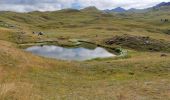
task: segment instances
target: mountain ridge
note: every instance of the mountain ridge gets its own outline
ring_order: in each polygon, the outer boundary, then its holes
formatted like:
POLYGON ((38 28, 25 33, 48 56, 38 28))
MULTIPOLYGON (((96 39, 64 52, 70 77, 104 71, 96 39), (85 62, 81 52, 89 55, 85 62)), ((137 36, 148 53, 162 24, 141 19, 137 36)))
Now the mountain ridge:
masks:
POLYGON ((125 9, 121 7, 117 7, 117 8, 109 10, 110 9, 103 10, 106 12, 126 12, 126 10, 125 9))
POLYGON ((162 2, 152 7, 141 9, 131 8, 127 10, 121 7, 118 7, 114 9, 109 10, 109 9, 104 10, 104 12, 108 12, 106 13, 112 12, 116 12, 120 13, 127 12, 144 12, 148 11, 152 9, 157 9, 158 8, 170 6, 170 2, 162 2))
POLYGON ((170 6, 170 2, 162 2, 160 3, 155 6, 154 7, 154 8, 158 8, 164 6, 170 6))

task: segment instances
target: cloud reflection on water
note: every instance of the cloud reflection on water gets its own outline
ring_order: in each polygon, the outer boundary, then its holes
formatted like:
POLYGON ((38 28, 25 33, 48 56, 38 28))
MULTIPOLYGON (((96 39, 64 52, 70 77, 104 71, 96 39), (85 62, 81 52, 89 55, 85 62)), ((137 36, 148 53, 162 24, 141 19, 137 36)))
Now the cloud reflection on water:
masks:
POLYGON ((33 46, 26 49, 26 51, 33 52, 31 53, 46 57, 59 59, 64 60, 74 60, 79 61, 88 60, 96 58, 103 58, 115 56, 114 54, 110 53, 106 50, 104 48, 98 47, 93 50, 84 48, 83 47, 77 48, 66 48, 58 46, 49 46, 45 45, 47 46, 33 46))

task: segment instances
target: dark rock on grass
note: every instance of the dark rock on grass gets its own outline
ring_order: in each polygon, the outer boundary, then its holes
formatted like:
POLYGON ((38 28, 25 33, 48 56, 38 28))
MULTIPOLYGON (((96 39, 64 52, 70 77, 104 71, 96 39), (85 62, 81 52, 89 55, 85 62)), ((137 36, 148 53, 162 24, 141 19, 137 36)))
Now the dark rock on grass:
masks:
POLYGON ((163 33, 170 35, 170 29, 166 30, 163 30, 163 33))
POLYGON ((105 41, 105 44, 110 45, 117 45, 130 48, 133 49, 143 51, 161 51, 170 52, 170 42, 168 42, 163 40, 159 40, 153 39, 149 37, 147 37, 137 36, 129 35, 125 34, 127 35, 117 36, 116 36, 105 41))
POLYGON ((163 54, 161 54, 161 57, 167 57, 169 55, 163 54))
POLYGON ((136 73, 130 72, 129 71, 129 75, 134 75, 136 73))
POLYGON ((44 33, 43 32, 39 32, 38 35, 44 35, 44 33))
POLYGON ((44 33, 42 32, 32 32, 32 34, 37 34, 39 36, 40 35, 44 35, 44 33))

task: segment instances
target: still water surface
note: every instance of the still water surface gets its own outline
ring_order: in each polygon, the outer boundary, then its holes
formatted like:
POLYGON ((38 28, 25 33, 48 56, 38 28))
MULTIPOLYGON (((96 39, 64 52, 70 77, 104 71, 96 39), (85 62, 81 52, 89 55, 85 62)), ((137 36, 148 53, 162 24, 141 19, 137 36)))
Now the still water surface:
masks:
POLYGON ((67 48, 58 46, 50 45, 47 45, 43 46, 33 46, 26 49, 26 51, 32 52, 34 54, 50 58, 52 58, 64 60, 68 60, 81 61, 88 60, 96 58, 104 58, 111 57, 115 56, 115 55, 109 52, 105 49, 100 47, 96 47, 95 49, 88 49, 83 47, 75 48, 67 48))

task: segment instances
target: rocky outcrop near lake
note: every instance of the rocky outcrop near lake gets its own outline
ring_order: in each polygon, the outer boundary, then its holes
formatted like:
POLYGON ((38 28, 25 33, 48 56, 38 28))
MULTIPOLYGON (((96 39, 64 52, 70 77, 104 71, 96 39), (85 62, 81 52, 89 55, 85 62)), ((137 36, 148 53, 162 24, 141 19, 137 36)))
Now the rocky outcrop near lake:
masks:
POLYGON ((158 40, 148 37, 139 36, 127 35, 123 35, 119 36, 115 36, 105 41, 106 44, 109 45, 118 45, 129 48, 142 51, 144 50, 145 51, 159 51, 170 52, 170 42, 163 40, 158 40))

